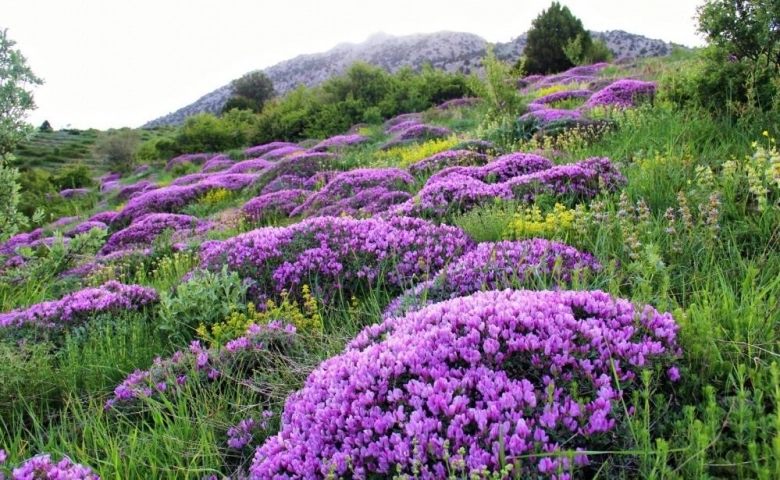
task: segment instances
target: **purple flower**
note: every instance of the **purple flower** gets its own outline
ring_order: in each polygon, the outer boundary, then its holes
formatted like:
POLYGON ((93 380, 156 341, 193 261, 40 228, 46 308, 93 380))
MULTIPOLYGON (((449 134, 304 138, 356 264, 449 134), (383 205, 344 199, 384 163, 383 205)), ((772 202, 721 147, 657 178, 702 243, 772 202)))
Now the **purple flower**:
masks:
MULTIPOLYGON (((15 480, 51 479, 84 480, 98 480, 101 478, 92 472, 91 468, 77 463, 73 463, 69 458, 65 457, 59 462, 53 463, 49 454, 43 454, 31 458, 25 461, 17 468, 13 469, 11 478, 15 480)), ((3 478, 1 472, 0 478, 3 478)))
POLYGON ((102 222, 98 221, 87 221, 79 224, 64 233, 65 237, 74 237, 81 234, 86 233, 95 228, 105 230, 108 228, 106 224, 102 222))
POLYGON ((432 173, 446 167, 457 166, 482 166, 488 162, 488 157, 486 155, 469 150, 452 150, 438 153, 419 161, 409 165, 408 170, 413 175, 418 175, 428 173, 432 173))
POLYGON ((60 191, 59 194, 64 198, 71 198, 83 196, 89 194, 90 190, 86 188, 77 188, 73 189, 65 189, 60 191))
POLYGON ((168 171, 172 168, 177 165, 181 165, 186 163, 195 164, 199 165, 214 157, 216 154, 206 153, 197 153, 195 154, 184 154, 173 158, 165 165, 165 170, 168 171))
POLYGON ((297 189, 295 190, 282 190, 261 195, 250 200, 243 205, 241 209, 251 221, 259 223, 270 221, 282 217, 288 217, 293 210, 299 206, 311 195, 310 191, 297 189))
POLYGON ((284 146, 270 151, 265 153, 260 156, 262 159, 269 160, 276 160, 299 153, 303 153, 305 151, 301 147, 295 146, 284 146))
POLYGON ((655 96, 656 87, 656 83, 627 79, 623 79, 617 81, 597 92, 583 105, 582 110, 591 109, 598 106, 614 106, 620 108, 634 107, 638 101, 645 99, 651 99, 655 96))
POLYGON ((601 292, 502 291, 483 292, 443 302, 402 317, 395 317, 365 328, 343 353, 322 363, 308 378, 303 388, 289 397, 283 413, 281 431, 257 448, 250 472, 253 478, 312 478, 328 475, 366 477, 413 473, 424 479, 442 478, 448 471, 443 459, 445 441, 452 453, 464 448, 465 471, 498 470, 501 460, 496 446, 502 436, 506 457, 531 456, 515 474, 528 479, 558 466, 575 470, 587 462, 580 453, 575 463, 561 457, 540 464, 533 455, 563 450, 556 439, 566 438, 566 450, 616 448, 614 442, 628 433, 622 402, 631 403, 633 390, 643 387, 637 379, 640 371, 679 356, 674 318, 648 307, 637 309, 630 303, 601 292), (578 386, 576 399, 570 394, 574 383, 578 386))
POLYGON ((446 101, 438 105, 436 108, 442 110, 447 110, 457 108, 470 107, 482 103, 483 101, 481 98, 468 97, 464 98, 459 98, 446 101))
POLYGON ((211 227, 210 223, 188 215, 160 213, 161 214, 149 214, 139 218, 133 222, 127 227, 111 235, 98 254, 103 255, 137 246, 147 246, 152 244, 157 236, 165 231, 203 233, 211 227))
POLYGON ((543 108, 539 109, 535 109, 521 116, 520 119, 523 120, 530 118, 536 118, 540 123, 545 124, 555 121, 565 119, 574 119, 581 118, 581 113, 577 110, 570 110, 547 108, 543 108))
POLYGON ((106 211, 100 212, 95 214, 89 218, 89 221, 96 221, 108 224, 112 222, 114 218, 118 215, 118 212, 112 211, 106 211))
POLYGON ((308 150, 311 152, 317 152, 344 148, 344 147, 356 145, 368 141, 368 138, 359 134, 353 134, 349 135, 338 135, 325 140, 317 144, 308 150))
POLYGON ((389 119, 383 123, 383 127, 386 131, 390 128, 395 126, 401 123, 411 121, 416 121, 419 123, 422 119, 422 113, 405 113, 389 119))
POLYGON ((246 160, 236 163, 229 168, 225 173, 232 174, 237 173, 258 172, 262 171, 276 164, 275 163, 260 158, 246 160))
POLYGON ((284 142, 271 142, 271 143, 255 146, 249 148, 244 151, 244 155, 252 157, 259 157, 271 151, 284 147, 295 147, 296 145, 292 143, 284 142))
POLYGON ((146 181, 139 182, 121 187, 118 192, 116 198, 117 201, 125 201, 147 191, 157 188, 157 186, 151 182, 146 181))
POLYGON ((100 178, 101 182, 101 183, 105 184, 105 183, 119 180, 122 176, 122 174, 120 173, 110 173, 100 178))

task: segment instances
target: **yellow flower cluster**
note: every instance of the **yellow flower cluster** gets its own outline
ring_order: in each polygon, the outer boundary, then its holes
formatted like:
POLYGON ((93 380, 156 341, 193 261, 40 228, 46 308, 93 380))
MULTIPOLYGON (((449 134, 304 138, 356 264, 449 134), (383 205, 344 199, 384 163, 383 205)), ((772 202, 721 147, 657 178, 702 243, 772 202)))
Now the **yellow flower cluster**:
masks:
POLYGON ((198 204, 213 206, 227 201, 232 199, 234 193, 229 190, 222 188, 218 188, 209 191, 202 197, 198 200, 198 204))
POLYGON ((457 145, 461 141, 454 135, 447 138, 430 140, 420 144, 415 144, 397 147, 384 151, 380 151, 375 154, 375 159, 386 165, 398 165, 404 167, 435 154, 448 150, 457 145))
POLYGON ((202 324, 196 329, 197 336, 208 341, 212 347, 224 345, 229 341, 244 335, 251 324, 266 324, 272 321, 279 321, 294 325, 298 332, 322 333, 323 325, 317 301, 311 294, 308 285, 303 285, 302 290, 302 304, 290 298, 286 291, 282 291, 282 301, 278 304, 271 300, 267 300, 265 310, 257 311, 256 306, 252 303, 247 304, 246 313, 241 312, 234 308, 232 313, 222 322, 215 324, 209 328, 202 324))
POLYGON ((539 237, 548 238, 562 239, 571 228, 575 217, 573 210, 570 210, 561 204, 556 203, 552 212, 545 215, 537 205, 527 208, 521 213, 516 213, 514 217, 503 234, 504 238, 515 240, 519 239, 539 237))
POLYGON ((775 143, 775 138, 771 137, 767 131, 763 131, 762 135, 767 138, 765 146, 755 142, 751 143, 755 151, 752 156, 746 156, 743 162, 735 159, 725 162, 722 166, 722 173, 724 180, 728 183, 735 182, 740 173, 744 173, 747 180, 749 192, 753 195, 759 212, 763 211, 768 207, 770 194, 776 194, 780 187, 780 154, 775 143))

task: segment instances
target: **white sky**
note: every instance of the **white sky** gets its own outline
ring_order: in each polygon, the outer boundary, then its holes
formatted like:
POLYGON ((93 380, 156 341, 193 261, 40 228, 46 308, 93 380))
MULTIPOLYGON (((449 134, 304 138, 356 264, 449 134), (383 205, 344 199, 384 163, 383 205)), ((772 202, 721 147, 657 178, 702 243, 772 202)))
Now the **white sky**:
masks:
MULTIPOLYGON (((394 35, 434 32, 444 30, 475 33, 492 42, 505 42, 528 30, 533 20, 552 0, 122 0, 1 0, 0 5, 0 28, 7 28, 9 38, 14 39, 35 73, 47 82, 34 93, 38 107, 27 120, 37 127, 47 118, 56 130, 70 124, 74 128, 102 128, 135 127, 189 104, 201 96, 250 71, 267 67, 300 54, 323 52, 342 42, 359 43, 378 30, 394 35)), ((702 40, 695 32, 695 8, 705 0, 562 0, 590 31, 621 30, 691 46, 702 45, 702 40)))

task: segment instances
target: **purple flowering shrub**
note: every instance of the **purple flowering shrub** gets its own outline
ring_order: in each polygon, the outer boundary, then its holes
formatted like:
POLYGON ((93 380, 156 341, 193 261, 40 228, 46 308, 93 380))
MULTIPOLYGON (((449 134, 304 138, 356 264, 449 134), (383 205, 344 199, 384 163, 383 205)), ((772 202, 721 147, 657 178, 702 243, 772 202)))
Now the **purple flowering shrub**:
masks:
POLYGON ((342 156, 334 153, 316 152, 312 153, 306 153, 278 161, 275 165, 262 172, 256 183, 261 189, 273 181, 280 177, 290 175, 307 178, 307 179, 319 172, 333 170, 342 156))
POLYGON ((206 162, 201 166, 200 173, 212 173, 226 170, 233 166, 236 162, 224 155, 218 155, 206 162))
POLYGON ((502 290, 508 288, 528 288, 537 290, 570 286, 575 278, 581 280, 601 270, 601 264, 590 254, 581 252, 570 246, 557 242, 539 238, 521 241, 508 241, 479 243, 477 247, 448 265, 432 279, 418 284, 393 301, 385 310, 385 316, 401 316, 430 304, 487 290, 502 290))
POLYGON ((566 90, 564 91, 554 92, 544 96, 535 99, 531 104, 542 105, 548 105, 560 101, 579 98, 582 99, 587 99, 594 94, 589 90, 566 90))
POLYGON ((77 197, 84 196, 90 193, 90 190, 87 188, 70 188, 68 189, 64 189, 59 192, 60 196, 64 198, 73 198, 77 197))
POLYGON ((604 191, 613 192, 627 181, 608 159, 595 157, 571 164, 553 166, 549 160, 532 154, 517 153, 504 156, 481 167, 451 167, 443 170, 431 177, 423 188, 410 200, 398 206, 393 213, 428 218, 442 218, 452 214, 463 212, 497 199, 531 202, 539 195, 546 194, 554 197, 560 201, 571 203, 591 198, 604 191), (499 183, 485 183, 494 181, 499 183))
POLYGON ((120 173, 110 173, 105 175, 100 179, 101 183, 104 183, 116 181, 122 178, 122 174, 120 173))
POLYGON ((420 125, 422 121, 415 119, 413 120, 409 120, 398 123, 389 127, 386 131, 387 134, 396 134, 404 131, 409 128, 413 126, 420 125))
POLYGON ((264 170, 276 164, 275 163, 259 158, 244 160, 236 163, 229 168, 225 173, 230 174, 238 173, 259 172, 264 170))
POLYGON ((452 131, 445 127, 436 126, 424 124, 417 124, 405 129, 398 134, 396 138, 401 141, 406 140, 427 140, 446 137, 452 134, 452 131))
POLYGON ((447 110, 455 108, 471 107, 483 102, 483 99, 476 97, 466 97, 462 98, 459 98, 446 101, 438 105, 436 108, 442 110, 447 110))
POLYGON ((465 233, 454 227, 444 225, 438 226, 420 219, 396 217, 386 220, 375 218, 360 220, 344 217, 315 217, 287 227, 267 227, 248 232, 221 242, 210 242, 201 247, 201 268, 219 272, 225 265, 231 271, 237 271, 241 277, 256 281, 252 293, 262 299, 276 297, 285 289, 296 299, 304 283, 317 288, 313 291, 329 301, 340 288, 345 298, 382 284, 388 291, 400 291, 414 280, 425 279, 430 273, 438 271, 448 262, 473 248, 473 242, 465 233))
POLYGON ((165 170, 168 171, 178 165, 182 165, 187 163, 196 165, 200 165, 209 160, 215 156, 215 154, 207 153, 198 153, 194 154, 186 154, 180 155, 169 160, 165 167, 165 170))
POLYGON ((210 174, 200 173, 193 173, 184 175, 173 180, 170 184, 172 186, 186 186, 195 184, 205 179, 210 177, 210 174))
POLYGON ((149 370, 137 370, 127 376, 125 380, 115 388, 114 394, 105 404, 105 409, 121 409, 125 411, 137 409, 142 399, 159 397, 164 394, 169 398, 175 398, 186 385, 195 383, 208 386, 221 379, 231 382, 251 380, 254 374, 272 367, 272 357, 289 353, 295 347, 297 340, 296 331, 293 325, 273 321, 263 325, 251 324, 245 334, 227 342, 224 346, 207 348, 201 345, 200 341, 196 340, 191 343, 187 351, 177 351, 168 359, 157 358, 149 370))
MULTIPOLYGON (((53 462, 49 454, 41 454, 30 458, 22 462, 18 467, 13 469, 11 475, 10 480, 60 479, 67 480, 100 480, 99 476, 93 473, 90 467, 72 462, 69 458, 64 457, 58 462, 53 462)), ((6 455, 4 451, 0 448, 0 466, 4 463, 6 455)), ((1 468, 0 470, 0 480, 6 478, 1 468)))
POLYGON ((277 148, 261 155, 260 158, 267 160, 278 160, 283 158, 289 156, 304 152, 303 148, 296 146, 285 146, 283 147, 277 148))
POLYGON ((120 202, 126 201, 130 199, 147 191, 154 189, 158 187, 153 183, 148 181, 142 181, 136 183, 124 186, 120 188, 116 196, 116 200, 120 202))
POLYGON ((63 234, 67 237, 74 237, 81 234, 86 233, 95 228, 103 230, 106 230, 108 227, 104 222, 89 220, 77 225, 63 234))
POLYGON ((471 150, 451 150, 438 153, 407 166, 409 171, 413 175, 419 175, 432 173, 446 167, 457 166, 482 166, 488 162, 488 156, 471 150))
POLYGON ((405 202, 411 199, 411 195, 407 192, 389 189, 383 186, 379 186, 363 190, 353 196, 342 199, 321 208, 316 212, 315 216, 337 216, 346 215, 357 218, 364 218, 388 211, 392 207, 405 202))
POLYGON ((261 195, 287 190, 297 190, 306 189, 305 184, 307 177, 295 175, 281 175, 264 186, 260 192, 261 195))
POLYGON ((91 216, 88 220, 91 221, 96 221, 105 223, 109 225, 118 214, 118 212, 114 211, 102 211, 104 212, 99 212, 91 216))
POLYGON ((261 223, 270 222, 279 218, 289 217, 291 212, 299 206, 313 193, 307 190, 295 189, 293 190, 280 190, 258 196, 246 202, 241 208, 243 212, 250 221, 257 223, 261 223))
POLYGON ((525 120, 531 118, 536 119, 539 123, 544 124, 550 123, 558 120, 569 119, 576 119, 581 118, 581 113, 577 110, 571 110, 548 108, 542 108, 538 109, 534 109, 520 116, 520 120, 525 120))
POLYGON ((367 142, 369 140, 366 136, 358 134, 351 134, 349 135, 338 135, 322 141, 309 149, 310 152, 316 152, 327 151, 333 149, 341 149, 345 147, 356 145, 367 142))
POLYGON ((583 105, 582 109, 590 109, 601 106, 611 106, 619 108, 634 107, 639 101, 646 100, 652 100, 655 94, 656 88, 655 82, 650 82, 628 79, 623 79, 615 82, 592 95, 588 101, 583 105))
POLYGON ((378 187, 383 187, 387 190, 401 191, 409 189, 414 183, 414 179, 409 173, 397 168, 383 168, 379 169, 365 168, 341 172, 326 184, 321 190, 307 198, 303 204, 291 212, 291 216, 304 215, 308 216, 320 214, 323 209, 340 201, 354 196, 364 191, 378 187))
POLYGON ((166 231, 202 233, 211 227, 210 223, 188 215, 160 213, 145 215, 132 222, 129 226, 112 234, 100 251, 100 256, 135 247, 151 245, 157 237, 166 231))
POLYGON ((260 145, 254 146, 244 150, 244 154, 249 157, 259 157, 269 152, 280 148, 287 147, 295 147, 296 145, 292 143, 286 142, 271 142, 271 143, 260 145))
POLYGON ((303 388, 288 398, 283 414, 281 431, 258 447, 250 471, 252 478, 317 478, 326 476, 366 478, 414 473, 417 479, 448 478, 445 450, 457 462, 463 461, 465 473, 486 469, 499 472, 502 455, 511 458, 523 457, 518 474, 523 478, 570 478, 568 472, 556 477, 559 469, 592 474, 599 470, 601 457, 576 452, 574 456, 533 456, 558 452, 629 449, 619 441, 627 437, 625 412, 633 412, 631 392, 638 387, 638 373, 682 354, 675 339, 678 327, 670 314, 661 314, 651 307, 635 308, 633 304, 599 291, 504 291, 482 292, 432 305, 422 310, 365 328, 343 353, 322 363, 308 378, 303 388))
POLYGON ((153 288, 149 288, 138 285, 127 285, 114 281, 110 281, 97 288, 86 288, 67 295, 57 301, 47 301, 33 305, 25 309, 19 309, 9 312, 0 314, 0 327, 21 327, 27 325, 31 326, 57 329, 67 326, 74 326, 99 313, 114 313, 125 310, 136 310, 159 299, 157 293, 153 288))
MULTIPOLYGON (((411 121, 416 121, 418 124, 422 119, 422 113, 412 112, 414 113, 407 113, 398 115, 388 120, 383 123, 383 127, 385 131, 401 123, 411 121)), ((410 126, 413 124, 409 124, 410 126)))

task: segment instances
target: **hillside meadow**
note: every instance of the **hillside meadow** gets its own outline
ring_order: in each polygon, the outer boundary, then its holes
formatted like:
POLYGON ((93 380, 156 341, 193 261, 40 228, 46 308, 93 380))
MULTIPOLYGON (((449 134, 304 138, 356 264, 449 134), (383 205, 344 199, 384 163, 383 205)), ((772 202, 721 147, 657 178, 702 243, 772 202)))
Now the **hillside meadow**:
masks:
POLYGON ((465 97, 359 125, 331 136, 301 141, 269 141, 220 152, 192 152, 137 166, 123 174, 100 173, 93 184, 56 192, 57 218, 0 246, 0 478, 312 478, 780 478, 780 304, 780 165, 774 109, 717 115, 685 100, 685 81, 701 59, 678 51, 670 57, 579 66, 561 74, 518 78, 492 57, 486 59, 487 77, 465 97))

